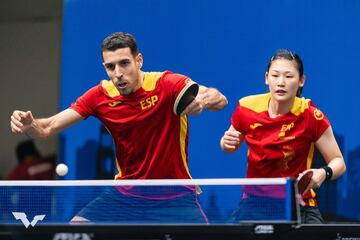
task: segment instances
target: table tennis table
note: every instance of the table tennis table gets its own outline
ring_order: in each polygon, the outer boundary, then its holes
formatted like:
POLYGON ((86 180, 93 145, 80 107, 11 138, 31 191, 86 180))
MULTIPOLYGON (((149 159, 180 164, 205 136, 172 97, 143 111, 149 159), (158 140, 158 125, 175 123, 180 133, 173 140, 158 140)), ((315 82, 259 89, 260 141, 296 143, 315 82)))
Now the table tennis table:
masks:
POLYGON ((360 224, 344 224, 300 225, 289 223, 262 222, 244 223, 236 225, 215 224, 203 225, 158 225, 154 224, 148 225, 120 225, 116 224, 112 225, 107 224, 55 225, 40 225, 35 228, 25 228, 21 225, 0 225, 0 239, 5 240, 15 239, 58 240, 104 240, 127 239, 173 240, 182 239, 202 239, 206 240, 239 239, 292 239, 290 240, 317 239, 354 240, 360 239, 360 224))

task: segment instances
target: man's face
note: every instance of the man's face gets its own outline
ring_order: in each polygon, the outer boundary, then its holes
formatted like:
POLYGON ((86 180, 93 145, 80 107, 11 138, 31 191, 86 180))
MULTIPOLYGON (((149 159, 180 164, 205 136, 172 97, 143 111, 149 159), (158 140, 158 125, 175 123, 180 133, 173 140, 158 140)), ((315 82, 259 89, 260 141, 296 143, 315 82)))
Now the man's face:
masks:
POLYGON ((142 57, 140 53, 134 57, 131 52, 130 48, 121 48, 114 51, 103 51, 103 58, 104 60, 103 65, 109 77, 120 93, 122 95, 128 95, 133 92, 134 92, 140 88, 142 83, 141 75, 142 57))

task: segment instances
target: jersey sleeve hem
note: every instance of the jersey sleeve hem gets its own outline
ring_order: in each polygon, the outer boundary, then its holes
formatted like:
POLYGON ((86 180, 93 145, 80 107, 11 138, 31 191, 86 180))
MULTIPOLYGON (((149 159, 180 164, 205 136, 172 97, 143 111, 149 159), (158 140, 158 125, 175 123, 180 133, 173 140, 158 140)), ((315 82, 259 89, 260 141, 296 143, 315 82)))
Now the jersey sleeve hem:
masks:
POLYGON ((190 82, 185 85, 185 86, 178 95, 176 99, 173 107, 173 111, 175 115, 177 115, 176 112, 177 107, 180 101, 180 100, 188 88, 192 86, 193 85, 197 84, 197 83, 193 81, 188 81, 190 82))

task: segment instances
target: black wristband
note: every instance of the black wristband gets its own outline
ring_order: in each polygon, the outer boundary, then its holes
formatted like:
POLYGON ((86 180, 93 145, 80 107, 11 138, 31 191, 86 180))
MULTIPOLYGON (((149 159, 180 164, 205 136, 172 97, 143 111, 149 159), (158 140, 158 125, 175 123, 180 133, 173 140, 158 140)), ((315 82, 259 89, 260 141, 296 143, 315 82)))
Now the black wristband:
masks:
POLYGON ((333 172, 331 168, 328 166, 323 166, 325 167, 321 167, 325 170, 326 174, 326 176, 325 181, 329 181, 332 177, 333 176, 333 172))

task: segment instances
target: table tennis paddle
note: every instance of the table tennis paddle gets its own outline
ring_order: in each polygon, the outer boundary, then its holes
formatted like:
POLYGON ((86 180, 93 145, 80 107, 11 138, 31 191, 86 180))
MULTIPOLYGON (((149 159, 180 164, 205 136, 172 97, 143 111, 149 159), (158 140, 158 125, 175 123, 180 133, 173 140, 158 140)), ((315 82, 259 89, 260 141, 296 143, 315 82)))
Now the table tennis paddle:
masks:
POLYGON ((175 103, 175 107, 174 105, 176 115, 180 115, 189 104, 194 100, 198 93, 199 89, 199 85, 195 83, 194 83, 185 90, 180 97, 175 103))
POLYGON ((296 181, 298 192, 301 195, 303 195, 309 184, 313 175, 313 171, 309 171, 304 174, 299 175, 299 176, 296 180, 296 181))

